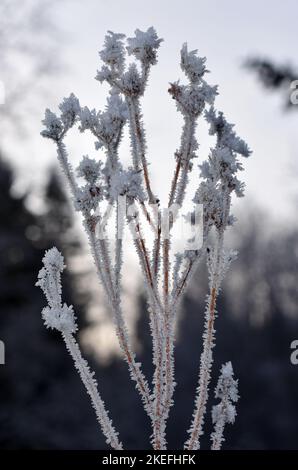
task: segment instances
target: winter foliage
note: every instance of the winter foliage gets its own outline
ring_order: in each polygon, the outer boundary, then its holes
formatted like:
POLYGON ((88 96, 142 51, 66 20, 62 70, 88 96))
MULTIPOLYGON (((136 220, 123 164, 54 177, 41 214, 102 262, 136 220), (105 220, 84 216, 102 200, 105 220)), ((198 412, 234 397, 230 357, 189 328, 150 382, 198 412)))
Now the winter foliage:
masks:
MULTIPOLYGON (((69 184, 75 209, 81 214, 99 279, 106 293, 122 353, 152 425, 152 444, 154 449, 167 449, 166 428, 170 410, 174 402, 175 379, 174 349, 177 314, 183 295, 198 265, 206 259, 209 276, 209 291, 206 304, 203 344, 194 410, 185 447, 189 450, 199 449, 207 405, 215 342, 216 302, 223 278, 236 254, 223 248, 225 230, 236 221, 230 212, 233 195, 243 197, 244 185, 237 177, 242 168, 241 158, 250 156, 250 151, 245 142, 236 135, 232 124, 228 123, 223 113, 213 108, 218 87, 209 85, 205 79, 207 73, 205 57, 200 57, 196 51, 189 51, 186 44, 182 45, 180 66, 187 79, 186 85, 178 81, 170 83, 169 92, 183 118, 183 124, 179 147, 174 156, 175 167, 170 187, 167 210, 169 214, 174 206, 182 210, 191 170, 198 172, 198 188, 193 198, 194 208, 199 204, 203 207, 203 243, 195 249, 174 253, 171 233, 177 217, 170 217, 165 231, 159 200, 152 187, 147 156, 146 138, 141 110, 141 98, 145 92, 151 67, 157 63, 157 53, 162 41, 152 27, 144 32, 137 29, 134 37, 129 38, 109 31, 105 38, 103 49, 99 53, 102 65, 95 78, 100 82, 106 82, 110 87, 106 108, 101 112, 81 105, 78 99, 72 94, 61 103, 59 117, 47 109, 45 114, 43 136, 54 141, 57 148, 58 160, 69 184), (149 322, 152 336, 154 373, 153 382, 149 384, 133 351, 121 302, 121 277, 123 262, 122 234, 125 226, 129 227, 142 272, 147 293, 149 322), (84 156, 75 172, 70 163, 64 139, 68 131, 76 125, 81 132, 89 131, 95 139, 95 148, 101 157, 84 156), (209 134, 217 137, 207 159, 200 164, 197 171, 194 165, 198 149, 196 130, 199 119, 205 119, 209 126, 209 134), (129 128, 131 151, 131 164, 127 169, 120 163, 119 150, 125 124, 129 128), (112 241, 103 234, 111 209, 116 209, 116 227, 112 241), (145 222, 154 232, 153 246, 149 248, 144 227, 145 222), (125 210, 119 210, 124 201, 125 210), (127 55, 134 60, 127 62, 127 55)), ((79 348, 73 336, 77 329, 73 309, 62 302, 61 274, 64 268, 63 258, 57 249, 53 248, 45 254, 38 282, 46 297, 48 304, 41 313, 46 326, 60 331, 90 396, 103 432, 109 444, 116 449, 122 448, 97 389, 97 385, 80 353, 79 348)), ((223 368, 215 394, 222 401, 212 410, 215 429, 212 439, 212 448, 220 448, 225 424, 233 421, 235 413, 233 404, 238 397, 231 364, 227 363, 223 368)))

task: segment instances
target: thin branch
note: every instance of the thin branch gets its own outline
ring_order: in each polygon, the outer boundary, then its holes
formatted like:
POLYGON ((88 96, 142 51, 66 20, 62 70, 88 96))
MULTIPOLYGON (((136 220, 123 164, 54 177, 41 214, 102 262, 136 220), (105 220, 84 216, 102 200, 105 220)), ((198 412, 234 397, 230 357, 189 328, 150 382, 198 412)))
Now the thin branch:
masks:
POLYGON ((94 373, 91 372, 86 362, 82 357, 79 347, 72 334, 62 333, 62 336, 65 342, 66 346, 74 361, 75 366, 88 393, 95 411, 103 433, 106 438, 107 443, 110 444, 113 449, 118 450, 123 450, 122 444, 119 440, 118 435, 115 430, 107 412, 103 401, 99 393, 96 380, 94 378, 94 373))
MULTIPOLYGON (((114 291, 113 280, 109 268, 107 264, 109 259, 104 241, 102 240, 98 241, 95 236, 95 232, 91 230, 89 221, 84 213, 85 219, 85 225, 90 245, 90 247, 100 280, 102 282, 107 298, 110 302, 116 327, 117 336, 119 341, 120 347, 128 364, 131 375, 137 386, 143 400, 145 409, 150 417, 153 418, 153 411, 149 386, 141 371, 140 364, 136 363, 134 354, 132 351, 128 337, 127 329, 125 325, 121 308, 114 291), (101 256, 97 256, 100 252, 101 256)), ((75 181, 71 167, 68 161, 67 153, 63 143, 58 142, 58 157, 68 181, 74 197, 76 197, 77 185, 75 181)))
POLYGON ((136 98, 127 99, 129 110, 130 120, 129 118, 130 126, 131 144, 132 148, 134 165, 135 169, 138 170, 141 161, 146 189, 148 196, 150 204, 156 204, 156 198, 153 193, 151 187, 150 179, 148 169, 147 160, 145 154, 145 149, 146 147, 144 131, 141 122, 140 118, 139 103, 136 98))
POLYGON ((211 371, 213 360, 213 349, 215 344, 214 329, 214 324, 216 313, 216 304, 219 287, 220 270, 221 266, 223 245, 223 233, 218 233, 214 255, 215 261, 215 265, 212 270, 210 282, 210 289, 205 317, 205 328, 203 336, 204 340, 203 346, 203 350, 200 361, 199 380, 199 384, 197 390, 197 396, 195 402, 195 408, 191 425, 189 431, 190 436, 185 445, 185 449, 190 450, 198 450, 200 447, 200 437, 203 433, 204 418, 205 416, 208 397, 208 389, 211 376, 211 371))

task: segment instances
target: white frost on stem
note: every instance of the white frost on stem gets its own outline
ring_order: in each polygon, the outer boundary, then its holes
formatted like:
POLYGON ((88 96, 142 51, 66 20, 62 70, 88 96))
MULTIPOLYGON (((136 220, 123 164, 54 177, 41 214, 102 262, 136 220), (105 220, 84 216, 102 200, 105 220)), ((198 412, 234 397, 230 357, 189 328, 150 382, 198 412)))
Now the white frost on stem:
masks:
POLYGON ((208 248, 209 293, 206 311, 203 350, 200 361, 199 380, 192 423, 188 432, 190 436, 185 445, 188 450, 200 449, 200 436, 202 435, 208 397, 208 390, 213 359, 214 337, 214 325, 216 314, 216 303, 221 283, 229 266, 236 254, 233 250, 228 253, 225 252, 223 243, 225 230, 228 226, 233 225, 234 219, 230 214, 231 200, 232 193, 239 197, 243 196, 244 184, 237 179, 237 172, 243 168, 237 157, 238 154, 244 157, 249 157, 250 151, 245 142, 236 135, 233 129, 233 125, 229 124, 222 113, 216 113, 213 107, 204 114, 210 126, 209 134, 217 136, 215 148, 211 150, 208 160, 200 164, 202 180, 193 201, 203 204, 205 238, 213 228, 216 233, 216 244, 212 249, 208 248))
POLYGON ((228 362, 222 366, 220 376, 215 391, 215 397, 220 399, 220 403, 212 407, 212 419, 214 426, 214 431, 211 436, 212 444, 211 450, 220 450, 222 444, 225 440, 223 436, 224 430, 226 424, 232 424, 235 422, 236 412, 235 403, 239 400, 238 389, 238 381, 234 379, 234 375, 231 362, 228 362))
MULTIPOLYGON (((98 276, 110 306, 120 347, 152 425, 152 443, 154 449, 167 449, 166 426, 173 400, 175 385, 174 343, 177 313, 185 292, 199 264, 207 257, 209 277, 209 294, 207 300, 205 327, 195 406, 186 449, 199 449, 208 398, 208 393, 215 340, 214 322, 216 315, 216 303, 222 280, 235 253, 225 253, 223 242, 225 231, 235 220, 230 213, 232 194, 243 196, 243 185, 236 175, 243 167, 237 156, 248 157, 250 152, 245 142, 238 137, 222 113, 215 110, 214 103, 217 93, 217 86, 210 86, 206 81, 206 58, 198 55, 197 51, 189 51, 186 43, 182 46, 180 66, 187 79, 186 85, 177 81, 170 84, 169 92, 183 118, 183 124, 179 147, 175 153, 175 166, 170 188, 167 208, 163 211, 152 189, 141 101, 146 89, 151 69, 157 62, 157 55, 161 42, 154 28, 150 27, 145 31, 136 30, 134 36, 126 39, 123 34, 108 32, 100 56, 102 66, 95 78, 100 82, 107 82, 110 88, 107 104, 103 112, 81 106, 78 99, 72 94, 61 103, 59 117, 47 109, 45 114, 43 136, 53 140, 57 146, 58 159, 69 184, 75 209, 82 214, 84 226, 98 276), (121 278, 125 245, 122 239, 125 225, 131 230, 134 245, 146 287, 149 318, 153 348, 153 381, 151 390, 133 351, 121 303, 121 278), (203 244, 200 248, 175 253, 172 241, 173 228, 178 218, 172 212, 174 205, 180 211, 185 199, 190 175, 199 148, 196 131, 200 119, 205 119, 209 125, 209 134, 216 136, 216 143, 203 163, 199 167, 198 183, 193 203, 203 205, 203 244), (90 131, 95 140, 95 150, 103 152, 104 161, 84 155, 75 173, 69 161, 64 139, 70 129, 77 124, 80 132, 90 131), (129 128, 131 155, 130 167, 124 168, 118 153, 126 123, 129 128), (109 240, 105 233, 109 217, 116 208, 116 233, 109 240), (148 241, 136 208, 140 208, 147 224, 154 234, 152 248, 148 241), (164 212, 172 215, 165 235, 164 212), (125 198, 124 213, 119 210, 121 197, 125 198), (133 60, 127 63, 127 53, 133 60), (116 249, 114 255, 112 241, 116 249)), ((67 335, 73 333, 70 319, 74 317, 71 307, 50 304, 53 285, 47 287, 49 307, 43 311, 45 322, 59 328, 63 326, 68 347, 77 358, 77 347, 67 335)))
POLYGON ((40 270, 38 278, 37 286, 41 287, 47 299, 48 306, 43 309, 42 314, 45 324, 47 328, 56 329, 61 332, 67 348, 73 359, 76 368, 91 400, 92 405, 96 413, 97 418, 107 442, 113 449, 122 450, 122 445, 115 430, 98 390, 98 385, 94 377, 94 373, 90 371, 89 366, 82 356, 78 345, 73 335, 77 329, 73 307, 62 303, 62 298, 61 275, 65 267, 63 258, 58 249, 54 247, 45 253, 43 260, 44 267, 40 270))

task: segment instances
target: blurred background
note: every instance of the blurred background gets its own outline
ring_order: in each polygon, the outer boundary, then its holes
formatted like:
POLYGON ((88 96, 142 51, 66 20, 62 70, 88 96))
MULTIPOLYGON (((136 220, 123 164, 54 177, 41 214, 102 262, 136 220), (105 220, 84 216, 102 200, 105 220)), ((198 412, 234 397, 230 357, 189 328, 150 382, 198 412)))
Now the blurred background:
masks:
MULTIPOLYGON (((214 371, 215 379, 223 362, 232 360, 241 396, 235 425, 227 429, 225 449, 298 449, 298 367, 290 363, 290 343, 298 337, 298 244, 297 205, 298 146, 297 140, 298 106, 290 103, 290 83, 298 78, 297 37, 296 21, 298 9, 296 0, 279 2, 194 0, 137 1, 103 0, 1 0, 0 9, 0 257, 0 338, 5 344, 5 365, 0 365, 0 449, 106 449, 88 399, 60 337, 44 328, 40 314, 44 301, 41 291, 34 287, 44 250, 56 245, 63 252, 69 268, 64 277, 65 300, 74 305, 78 314, 82 348, 98 377, 102 395, 128 449, 149 448, 149 424, 119 353, 111 323, 86 246, 86 239, 70 204, 66 186, 57 166, 54 146, 39 136, 45 107, 55 110, 62 97, 74 92, 83 104, 100 109, 104 106, 107 89, 93 79, 99 66, 98 52, 108 29, 131 36, 136 28, 145 29, 152 25, 165 40, 160 50, 158 65, 154 67, 143 102, 152 180, 163 201, 167 195, 166 180, 170 181, 174 165, 174 153, 179 144, 181 119, 167 93, 168 83, 182 77, 179 67, 179 52, 183 41, 208 59, 209 83, 220 84, 216 107, 224 111, 228 120, 236 123, 236 131, 247 141, 253 152, 241 175, 247 186, 245 198, 234 203, 234 211, 239 221, 228 236, 228 243, 240 252, 227 277, 219 300, 214 371)), ((207 291, 206 273, 203 266, 196 274, 185 298, 179 317, 176 348, 176 393, 168 427, 169 447, 182 448, 192 411, 201 347, 205 295, 207 291)), ((135 347, 148 377, 152 376, 151 351, 145 296, 136 260, 129 256, 126 266, 124 302, 135 347)), ((68 142, 74 164, 86 153, 95 154, 93 142, 73 135, 68 142)), ((198 131, 200 161, 205 160, 209 141, 203 124, 198 131)), ((129 144, 127 134, 123 144, 123 162, 129 162, 129 144)), ((208 448, 211 428, 209 411, 203 448, 208 448)), ((196 184, 195 178, 191 182, 190 195, 196 184)), ((215 400, 211 393, 209 406, 215 400)))

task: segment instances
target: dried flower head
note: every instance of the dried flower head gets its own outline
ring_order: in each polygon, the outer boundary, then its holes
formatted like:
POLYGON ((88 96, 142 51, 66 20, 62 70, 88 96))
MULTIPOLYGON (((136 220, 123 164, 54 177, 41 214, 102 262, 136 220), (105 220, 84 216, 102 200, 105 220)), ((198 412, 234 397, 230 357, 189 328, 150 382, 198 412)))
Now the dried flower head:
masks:
POLYGON ((157 51, 163 39, 158 38, 157 34, 154 28, 150 27, 144 32, 138 29, 135 30, 135 36, 131 38, 127 38, 128 47, 127 48, 128 53, 133 55, 145 65, 155 65, 157 61, 157 51))

